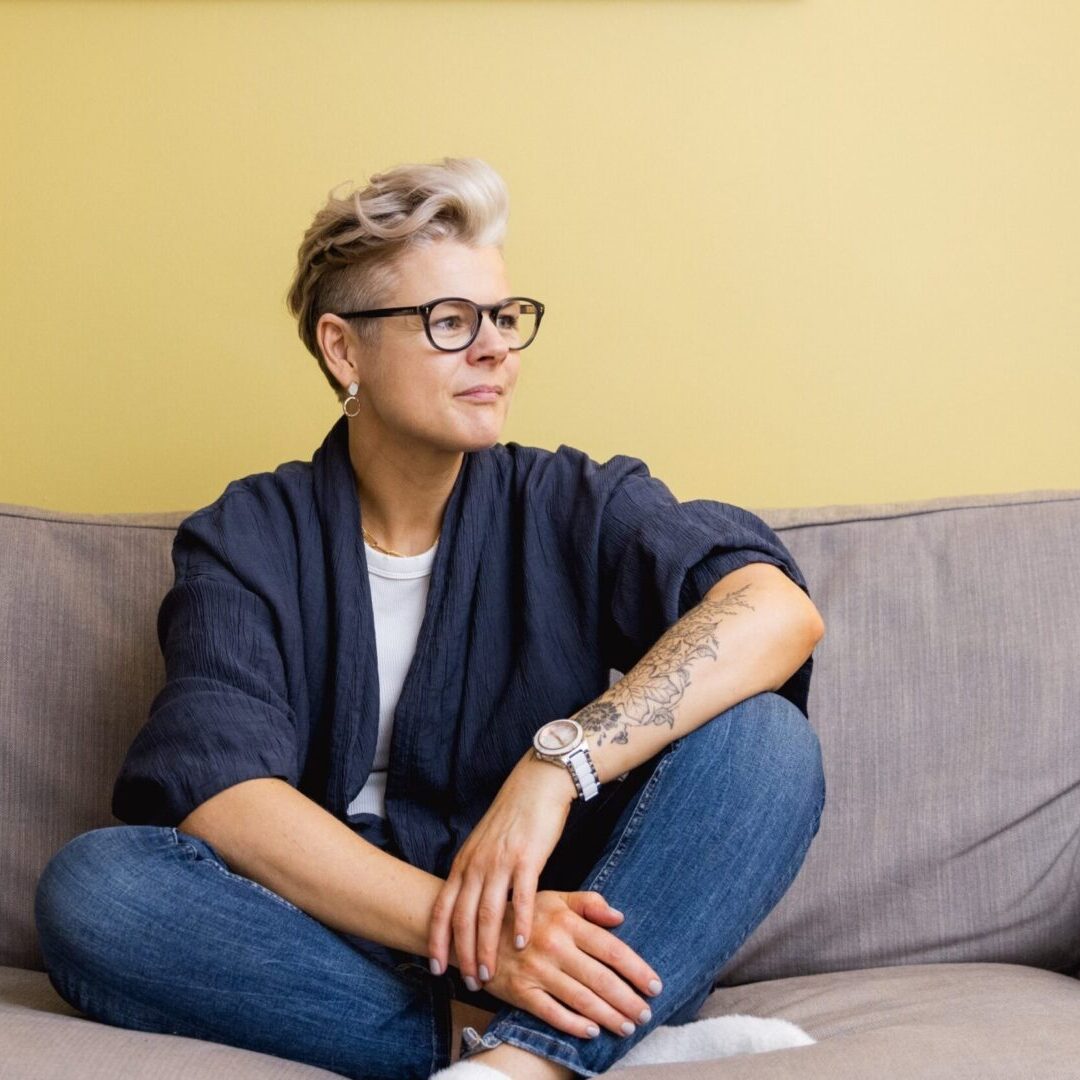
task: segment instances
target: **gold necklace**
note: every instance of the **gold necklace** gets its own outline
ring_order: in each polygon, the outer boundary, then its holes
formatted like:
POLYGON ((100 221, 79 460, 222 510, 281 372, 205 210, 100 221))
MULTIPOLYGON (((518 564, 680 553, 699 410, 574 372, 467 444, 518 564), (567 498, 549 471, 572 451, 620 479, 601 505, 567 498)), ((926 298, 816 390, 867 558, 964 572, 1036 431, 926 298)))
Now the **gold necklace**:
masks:
MULTIPOLYGON (((362 524, 362 531, 365 538, 373 548, 388 555, 405 558, 410 557, 403 554, 380 546, 362 524)), ((439 538, 437 535, 435 543, 439 538)))
POLYGON ((365 538, 374 549, 392 556, 401 557, 406 557, 401 553, 382 547, 368 532, 362 524, 362 531, 365 538))

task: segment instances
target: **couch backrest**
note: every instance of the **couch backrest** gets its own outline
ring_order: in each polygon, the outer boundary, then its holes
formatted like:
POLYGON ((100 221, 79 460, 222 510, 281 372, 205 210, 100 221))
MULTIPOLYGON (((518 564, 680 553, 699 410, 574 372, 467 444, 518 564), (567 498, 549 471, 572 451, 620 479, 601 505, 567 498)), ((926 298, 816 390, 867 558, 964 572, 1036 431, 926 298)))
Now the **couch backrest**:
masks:
POLYGON ((37 879, 50 855, 72 837, 91 828, 117 824, 110 811, 112 783, 132 738, 147 716, 150 703, 165 679, 156 634, 156 610, 172 581, 171 542, 184 512, 169 514, 90 516, 0 504, 0 964, 42 968, 33 920, 33 898, 37 879))
MULTIPOLYGON (((725 985, 812 972, 915 962, 997 960, 1073 971, 1080 960, 1080 893, 1073 868, 1080 861, 1080 562, 1080 491, 1051 491, 932 500, 902 504, 755 511, 778 531, 803 570, 828 631, 816 652, 809 707, 825 756, 827 799, 821 829, 793 886, 720 974, 725 985)), ((172 577, 170 542, 184 513, 95 517, 0 505, 0 963, 41 968, 31 910, 36 879, 51 854, 80 831, 116 823, 109 812, 112 780, 164 677, 154 619, 172 577)))
POLYGON ((780 533, 803 570, 827 629, 816 651, 809 713, 823 745, 827 792, 821 827, 796 882, 721 973, 722 986, 806 973, 911 963, 1001 961, 1074 972, 1080 959, 1080 554, 1080 491, 1037 491, 882 505, 757 512, 780 533))

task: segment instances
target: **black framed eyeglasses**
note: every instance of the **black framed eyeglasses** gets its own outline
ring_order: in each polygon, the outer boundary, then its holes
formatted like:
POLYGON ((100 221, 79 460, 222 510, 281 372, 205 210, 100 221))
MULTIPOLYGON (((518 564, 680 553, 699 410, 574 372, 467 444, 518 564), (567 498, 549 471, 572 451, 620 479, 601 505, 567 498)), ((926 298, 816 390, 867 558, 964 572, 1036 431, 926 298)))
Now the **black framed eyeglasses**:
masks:
POLYGON ((454 352, 468 348, 478 336, 483 315, 487 314, 506 342, 509 349, 517 351, 525 348, 534 340, 545 310, 542 302, 526 297, 511 297, 486 307, 461 297, 442 297, 417 306, 376 309, 339 314, 339 318, 378 318, 420 314, 428 341, 439 351, 454 352))

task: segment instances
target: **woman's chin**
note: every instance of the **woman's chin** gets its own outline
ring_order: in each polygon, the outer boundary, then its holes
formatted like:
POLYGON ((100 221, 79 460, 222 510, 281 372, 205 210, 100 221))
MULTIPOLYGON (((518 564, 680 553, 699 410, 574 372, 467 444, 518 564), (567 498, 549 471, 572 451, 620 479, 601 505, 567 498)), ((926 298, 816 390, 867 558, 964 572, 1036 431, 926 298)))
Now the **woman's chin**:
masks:
POLYGON ((461 449, 467 451, 481 450, 496 444, 502 436, 503 423, 494 423, 478 424, 470 425, 462 434, 462 442, 461 449))
POLYGON ((428 441, 428 445, 431 449, 446 453, 463 453, 479 451, 489 448, 498 443, 501 436, 501 431, 492 429, 485 432, 477 431, 466 433, 457 433, 446 437, 428 441))
POLYGON ((501 432, 497 431, 491 434, 487 437, 478 437, 472 440, 466 445, 460 448, 466 452, 472 452, 479 451, 490 448, 499 442, 501 436, 501 432))

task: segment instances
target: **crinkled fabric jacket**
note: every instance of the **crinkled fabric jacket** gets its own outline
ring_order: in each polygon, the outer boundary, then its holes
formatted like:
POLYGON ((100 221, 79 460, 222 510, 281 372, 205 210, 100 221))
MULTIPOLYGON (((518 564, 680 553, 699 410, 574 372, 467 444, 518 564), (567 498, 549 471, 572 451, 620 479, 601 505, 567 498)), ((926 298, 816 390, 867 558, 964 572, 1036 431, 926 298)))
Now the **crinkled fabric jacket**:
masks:
MULTIPOLYGON (((416 651, 396 708, 387 782, 386 816, 393 839, 408 862, 442 878, 541 723, 576 712, 608 689, 611 669, 624 673, 723 576, 750 562, 777 564, 809 595, 805 580, 786 547, 761 519, 742 508, 708 499, 681 503, 641 460, 619 454, 602 465, 565 444, 553 451, 510 443, 466 454, 447 503, 416 651)), ((173 543, 175 583, 162 601, 156 625, 167 677, 115 780, 112 807, 117 819, 132 824, 176 825, 196 806, 230 785, 255 777, 281 777, 351 826, 358 820, 345 809, 369 774, 378 734, 378 679, 373 619, 358 501, 344 416, 335 424, 310 462, 297 461, 232 482, 214 503, 183 520, 173 543)), ((806 714, 812 657, 779 691, 806 714)))

